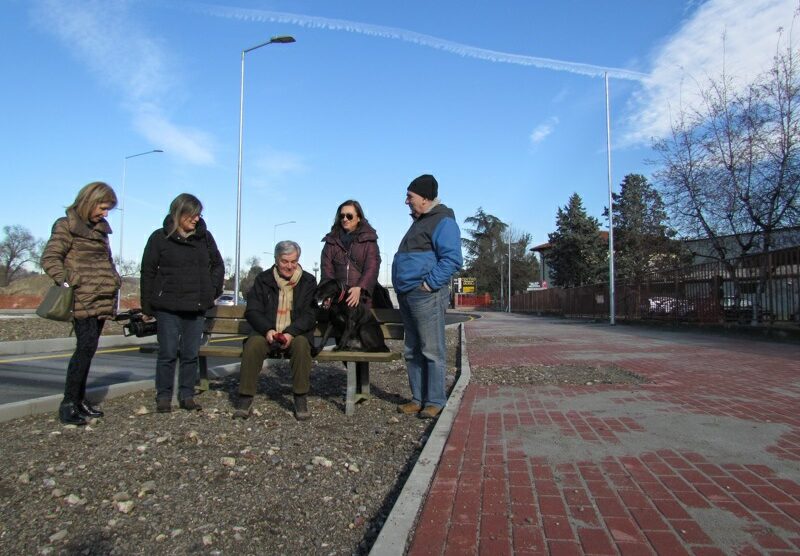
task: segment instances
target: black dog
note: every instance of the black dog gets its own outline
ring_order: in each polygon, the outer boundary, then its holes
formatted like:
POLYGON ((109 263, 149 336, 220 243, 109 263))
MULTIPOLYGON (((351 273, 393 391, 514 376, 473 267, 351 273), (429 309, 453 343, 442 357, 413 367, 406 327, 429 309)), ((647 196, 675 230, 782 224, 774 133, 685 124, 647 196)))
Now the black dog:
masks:
POLYGON ((364 307, 363 300, 355 307, 349 307, 346 302, 347 290, 344 284, 339 281, 331 279, 319 284, 315 294, 315 299, 320 310, 318 314, 320 321, 324 321, 326 315, 328 323, 319 347, 314 348, 313 355, 319 354, 332 334, 336 340, 335 351, 346 350, 370 352, 386 352, 390 351, 386 345, 382 329, 372 313, 364 307))

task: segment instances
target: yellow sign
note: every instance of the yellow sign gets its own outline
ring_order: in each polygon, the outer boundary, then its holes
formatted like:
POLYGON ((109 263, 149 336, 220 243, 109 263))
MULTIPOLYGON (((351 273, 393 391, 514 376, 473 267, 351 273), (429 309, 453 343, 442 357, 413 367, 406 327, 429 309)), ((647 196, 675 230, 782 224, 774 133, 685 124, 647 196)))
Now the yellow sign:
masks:
POLYGON ((463 277, 459 278, 460 284, 460 293, 476 293, 476 278, 472 277, 463 277))

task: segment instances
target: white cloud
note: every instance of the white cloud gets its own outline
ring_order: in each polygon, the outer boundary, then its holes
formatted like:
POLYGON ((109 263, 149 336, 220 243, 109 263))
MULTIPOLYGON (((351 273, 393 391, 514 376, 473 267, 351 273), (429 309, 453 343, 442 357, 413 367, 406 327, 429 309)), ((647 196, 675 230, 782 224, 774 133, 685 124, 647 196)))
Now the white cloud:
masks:
POLYGON ((534 129, 530 135, 530 140, 532 145, 538 144, 551 134, 560 120, 556 117, 552 117, 540 124, 534 129))
POLYGON ((33 4, 32 15, 35 23, 45 31, 57 37, 80 63, 85 64, 101 83, 117 92, 122 103, 132 114, 134 127, 157 148, 196 164, 210 164, 214 163, 213 142, 207 133, 179 126, 169 121, 161 108, 167 95, 177 87, 173 77, 179 72, 171 65, 166 48, 159 39, 151 36, 137 25, 136 19, 128 12, 128 3, 97 0, 39 0, 33 4))
POLYGON ((242 177, 247 186, 268 192, 271 197, 283 199, 281 192, 294 176, 305 173, 308 168, 302 157, 293 153, 268 148, 248 158, 247 167, 247 175, 242 177))
POLYGON ((662 137, 670 131, 670 118, 680 112, 681 107, 690 107, 698 104, 701 89, 709 78, 718 78, 724 70, 727 75, 737 77, 739 86, 767 69, 775 53, 779 38, 778 28, 784 28, 784 39, 792 25, 792 19, 797 5, 796 0, 707 0, 684 23, 677 33, 667 40, 655 54, 652 72, 643 82, 643 88, 633 97, 632 114, 622 141, 627 144, 646 143, 653 137, 662 137))
POLYGON ((203 131, 187 127, 180 127, 170 121, 158 112, 145 110, 136 115, 133 123, 135 128, 147 139, 153 144, 157 145, 165 151, 194 164, 201 165, 210 165, 214 163, 214 155, 211 146, 215 143, 211 135, 203 131))

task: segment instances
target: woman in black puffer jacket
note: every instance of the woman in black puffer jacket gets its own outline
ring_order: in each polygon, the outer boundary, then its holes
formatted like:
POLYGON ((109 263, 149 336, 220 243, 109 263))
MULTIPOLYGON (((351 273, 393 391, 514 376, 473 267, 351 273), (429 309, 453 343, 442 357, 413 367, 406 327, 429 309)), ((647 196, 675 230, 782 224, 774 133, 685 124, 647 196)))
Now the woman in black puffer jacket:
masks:
POLYGON ((195 196, 183 192, 173 200, 163 226, 152 233, 145 247, 141 265, 141 300, 143 315, 157 318, 159 351, 156 368, 156 394, 157 412, 171 412, 175 366, 179 352, 180 359, 178 401, 181 408, 189 410, 202 409, 193 399, 197 370, 198 352, 203 330, 205 311, 214 306, 214 300, 223 292, 224 264, 214 239, 201 216, 202 204, 195 196))

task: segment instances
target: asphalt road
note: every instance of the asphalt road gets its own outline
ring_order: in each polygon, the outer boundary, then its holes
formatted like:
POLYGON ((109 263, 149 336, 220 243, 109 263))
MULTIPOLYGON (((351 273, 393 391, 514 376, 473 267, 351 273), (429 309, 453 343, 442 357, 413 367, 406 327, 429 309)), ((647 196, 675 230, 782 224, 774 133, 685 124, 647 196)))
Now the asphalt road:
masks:
MULTIPOLYGON (((63 393, 66 368, 72 352, 59 352, 28 355, 0 356, 0 404, 22 401, 40 397, 63 393)), ((100 348, 93 359, 88 379, 87 388, 91 389, 115 384, 141 380, 154 380, 156 354, 140 354, 137 346, 100 348)), ((235 362, 229 359, 209 358, 209 367, 235 362)))

